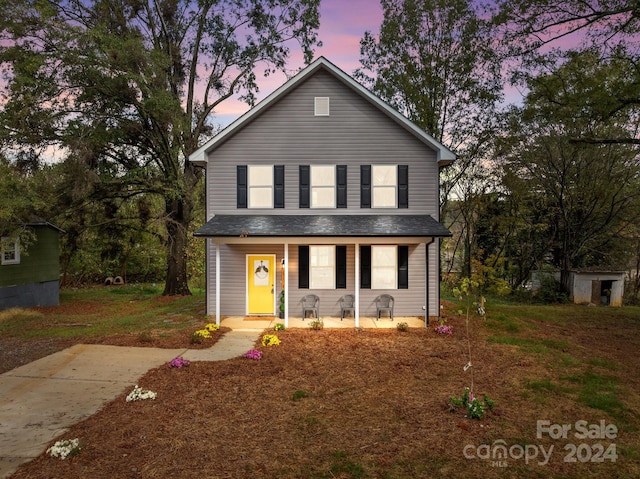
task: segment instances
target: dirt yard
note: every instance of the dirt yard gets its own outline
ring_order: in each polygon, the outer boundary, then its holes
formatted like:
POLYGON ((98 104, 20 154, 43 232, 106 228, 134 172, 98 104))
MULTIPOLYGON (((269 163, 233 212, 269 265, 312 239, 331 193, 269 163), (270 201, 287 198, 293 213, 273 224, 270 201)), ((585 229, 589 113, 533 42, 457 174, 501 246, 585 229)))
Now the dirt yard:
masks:
MULTIPOLYGON (((469 358, 463 318, 450 317, 453 336, 437 335, 432 329, 401 332, 394 330, 290 330, 277 332, 281 345, 257 348, 263 352, 262 360, 240 358, 214 363, 194 363, 182 369, 158 368, 145 375, 139 385, 158 393, 155 400, 125 402, 127 391, 92 417, 69 430, 60 439, 80 438, 83 450, 71 459, 59 460, 45 454, 20 468, 14 478, 300 478, 368 478, 497 477, 629 478, 640 477, 639 337, 637 324, 628 320, 613 327, 595 322, 581 325, 530 321, 514 341, 500 339, 500 323, 475 318, 472 324, 472 369, 462 370, 469 358), (465 417, 465 410, 451 408, 448 400, 470 386, 472 370, 475 397, 486 395, 495 402, 494 410, 480 420, 465 417), (566 438, 554 438, 537 427, 539 420, 571 428, 566 438), (592 433, 584 439, 575 436, 581 420, 592 433), (604 437, 603 428, 616 427, 615 436, 604 437)), ((140 345, 139 337, 114 338, 110 343, 140 345)), ((169 348, 187 338, 166 339, 169 348)))

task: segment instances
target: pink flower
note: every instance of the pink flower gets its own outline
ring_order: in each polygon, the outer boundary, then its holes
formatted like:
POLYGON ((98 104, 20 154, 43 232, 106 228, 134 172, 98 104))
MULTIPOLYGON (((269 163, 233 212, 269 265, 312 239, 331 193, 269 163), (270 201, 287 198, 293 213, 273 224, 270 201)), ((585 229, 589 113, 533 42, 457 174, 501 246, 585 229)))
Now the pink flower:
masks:
POLYGON ((171 368, 180 368, 184 367, 189 366, 190 362, 179 356, 170 361, 169 366, 171 368))
POLYGON ((245 358, 256 360, 260 360, 262 357, 262 352, 258 350, 252 349, 243 355, 244 359, 245 358))

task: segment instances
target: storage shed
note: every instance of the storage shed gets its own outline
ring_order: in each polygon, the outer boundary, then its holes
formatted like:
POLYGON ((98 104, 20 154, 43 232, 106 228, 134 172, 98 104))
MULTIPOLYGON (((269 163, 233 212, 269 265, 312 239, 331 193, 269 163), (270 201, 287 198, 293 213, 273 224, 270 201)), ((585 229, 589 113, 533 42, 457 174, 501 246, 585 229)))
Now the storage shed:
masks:
POLYGON ((570 280, 573 302, 577 304, 592 304, 606 306, 622 306, 625 280, 626 273, 623 271, 571 271, 570 280))
POLYGON ((6 237, 2 237, 2 242, 0 262, 0 310, 16 307, 51 306, 59 304, 59 282, 60 266, 59 235, 64 231, 46 221, 29 223, 26 227, 32 230, 34 234, 34 240, 28 246, 27 252, 22 248, 19 242, 6 237))
MULTIPOLYGON (((572 270, 569 275, 570 295, 572 301, 576 304, 588 304, 606 306, 622 306, 626 272, 622 271, 596 270, 572 270)), ((541 282, 544 277, 551 277, 560 282, 560 272, 540 271, 533 271, 531 278, 532 291, 536 292, 541 286, 541 282)))

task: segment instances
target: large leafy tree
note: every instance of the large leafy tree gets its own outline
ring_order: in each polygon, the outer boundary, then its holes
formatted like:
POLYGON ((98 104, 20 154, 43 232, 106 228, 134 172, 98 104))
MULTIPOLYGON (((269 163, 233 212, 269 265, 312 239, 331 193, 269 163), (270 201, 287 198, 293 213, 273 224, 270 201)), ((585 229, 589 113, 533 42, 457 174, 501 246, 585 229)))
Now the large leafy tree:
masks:
MULTIPOLYGON (((486 170, 482 162, 487 156, 495 130, 496 109, 502 94, 501 64, 491 44, 491 25, 476 8, 476 3, 466 0, 380 0, 384 14, 379 35, 367 31, 361 41, 361 68, 357 70, 356 77, 375 93, 443 144, 456 153, 458 159, 441 174, 441 217, 448 222, 459 211, 470 213, 462 216, 466 222, 473 216, 470 210, 475 198, 485 190, 486 170), (462 199, 467 208, 448 212, 448 201, 453 195, 462 199)), ((472 224, 466 223, 463 227, 468 239, 473 236, 472 224)), ((465 254, 465 267, 469 269, 470 255, 465 254)))
POLYGON ((193 218, 194 193, 203 173, 186 159, 213 131, 212 116, 223 101, 238 94, 251 105, 258 90, 256 70, 268 74, 285 69, 292 43, 299 43, 307 63, 312 57, 318 23, 318 0, 17 0, 0 4, 0 62, 4 78, 4 102, 0 116, 0 141, 18 151, 26 145, 46 152, 57 147, 77 171, 76 181, 85 193, 80 200, 121 201, 141 195, 157 195, 162 199, 167 241, 167 269, 165 294, 188 294, 186 254, 189 226, 193 218))
MULTIPOLYGON (((582 78, 583 87, 576 96, 566 94, 552 99, 564 106, 571 104, 574 109, 599 118, 619 121, 620 116, 638 115, 640 108, 640 5, 634 0, 502 0, 495 3, 496 11, 494 21, 500 33, 502 52, 509 57, 514 73, 512 81, 526 89, 528 75, 521 72, 543 73, 548 71, 545 64, 558 62, 558 53, 573 50, 597 51, 602 55, 603 61, 626 70, 626 75, 617 77, 614 82, 602 72, 598 78, 582 78)), ((640 144, 640 137, 629 130, 625 136, 598 136, 576 133, 575 141, 596 144, 640 144)))
POLYGON ((601 47, 615 47, 621 44, 639 46, 640 40, 637 35, 640 31, 640 6, 636 0, 501 0, 494 2, 496 13, 495 21, 504 27, 503 35, 504 42, 514 54, 520 55, 559 45, 560 41, 579 42, 578 35, 588 43, 601 47))
POLYGON ((636 147, 625 144, 596 144, 574 141, 575 137, 584 133, 598 137, 628 136, 637 128, 632 115, 611 117, 590 114, 568 98, 589 97, 592 81, 614 83, 626 75, 625 69, 592 51, 564 54, 556 66, 541 75, 527 77, 528 94, 523 107, 513 108, 511 113, 510 134, 505 138, 500 151, 505 174, 504 184, 511 194, 522 201, 523 207, 518 216, 530 214, 523 224, 546 225, 543 231, 530 229, 537 239, 546 238, 546 248, 530 248, 543 252, 551 251, 551 263, 560 269, 563 286, 568 288, 568 273, 573 268, 596 266, 620 266, 625 264, 618 247, 623 232, 638 219, 640 211, 640 164, 636 147))

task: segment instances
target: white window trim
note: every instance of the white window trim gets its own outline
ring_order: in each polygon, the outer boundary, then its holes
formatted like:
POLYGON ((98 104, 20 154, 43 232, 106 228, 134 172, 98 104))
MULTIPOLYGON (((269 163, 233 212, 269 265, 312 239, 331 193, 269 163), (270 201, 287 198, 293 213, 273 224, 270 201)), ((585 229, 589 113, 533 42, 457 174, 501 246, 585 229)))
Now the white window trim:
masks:
POLYGON ((389 165, 372 165, 371 170, 371 208, 398 208, 398 178, 397 165, 387 164, 389 165), (375 185, 374 179, 375 177, 375 171, 376 167, 388 167, 395 168, 395 183, 392 185, 375 185), (393 205, 376 205, 376 190, 380 191, 382 188, 387 189, 394 188, 394 196, 393 194, 394 201, 393 205))
MULTIPOLYGON (((390 289, 398 289, 398 249, 397 245, 371 245, 371 289, 387 290, 390 289), (377 268, 382 268, 382 266, 376 264, 376 257, 375 250, 379 248, 392 248, 394 252, 392 257, 394 258, 393 271, 392 273, 385 273, 385 276, 392 274, 394 278, 393 285, 392 287, 386 285, 382 285, 375 283, 378 277, 375 273, 377 268)), ((390 269, 389 266, 384 266, 385 270, 390 269)))
POLYGON ((18 240, 13 241, 8 237, 2 237, 1 260, 1 265, 7 265, 20 264, 20 251, 19 244, 18 240), (5 253, 11 252, 11 245, 13 245, 13 251, 14 255, 13 259, 5 259, 5 253))
POLYGON ((274 169, 273 165, 248 165, 247 170, 247 208, 254 209, 269 209, 274 207, 274 169), (270 181, 270 185, 252 185, 252 169, 259 168, 264 168, 266 167, 270 168, 271 172, 269 176, 270 181), (252 190, 263 189, 269 189, 270 192, 269 197, 269 203, 267 204, 256 205, 252 204, 252 190))
POLYGON ((309 289, 323 290, 332 290, 336 289, 335 280, 336 274, 335 251, 335 245, 309 245, 309 289), (331 261, 331 286, 319 286, 314 283, 314 269, 324 268, 328 268, 330 266, 315 266, 315 268, 313 264, 314 250, 316 248, 328 248, 332 250, 330 255, 331 261))
POLYGON ((314 97, 314 116, 330 116, 330 97, 314 97))
POLYGON ((310 208, 327 208, 336 209, 336 190, 337 186, 336 171, 336 165, 311 165, 310 170, 310 208), (314 169, 321 168, 326 168, 330 166, 333 170, 333 181, 332 185, 314 185, 314 169), (324 189, 328 190, 330 189, 332 193, 331 197, 332 201, 331 205, 321 205, 317 204, 314 200, 314 189, 324 189))

